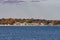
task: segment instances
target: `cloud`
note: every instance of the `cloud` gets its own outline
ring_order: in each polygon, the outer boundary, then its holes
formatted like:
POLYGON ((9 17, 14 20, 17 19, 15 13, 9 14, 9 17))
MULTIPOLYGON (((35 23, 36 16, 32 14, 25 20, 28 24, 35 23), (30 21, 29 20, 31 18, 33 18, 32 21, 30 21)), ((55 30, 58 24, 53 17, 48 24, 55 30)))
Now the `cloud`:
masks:
POLYGON ((11 17, 24 18, 39 18, 52 19, 60 19, 60 1, 58 0, 59 1, 55 0, 56 1, 52 0, 48 0, 44 1, 46 0, 41 0, 41 2, 28 2, 31 0, 27 0, 29 1, 25 0, 28 1, 20 4, 21 5, 10 4, 6 4, 0 5, 0 18, 4 17, 3 18, 11 17))

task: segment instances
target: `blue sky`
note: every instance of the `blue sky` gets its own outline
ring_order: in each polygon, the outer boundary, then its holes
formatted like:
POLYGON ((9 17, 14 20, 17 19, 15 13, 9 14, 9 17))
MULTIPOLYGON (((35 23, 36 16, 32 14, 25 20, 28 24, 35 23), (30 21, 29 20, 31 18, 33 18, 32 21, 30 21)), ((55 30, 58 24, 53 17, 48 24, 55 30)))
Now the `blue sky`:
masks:
MULTIPOLYGON (((45 19, 59 19, 60 21, 60 0, 38 0, 41 2, 31 2, 31 0, 23 0, 26 2, 21 2, 21 3, 17 5, 16 3, 7 3, 3 4, 5 3, 0 3, 0 18, 39 18, 42 19, 40 18, 45 19)), ((6 1, 7 0, 5 0, 5 1, 6 1)))

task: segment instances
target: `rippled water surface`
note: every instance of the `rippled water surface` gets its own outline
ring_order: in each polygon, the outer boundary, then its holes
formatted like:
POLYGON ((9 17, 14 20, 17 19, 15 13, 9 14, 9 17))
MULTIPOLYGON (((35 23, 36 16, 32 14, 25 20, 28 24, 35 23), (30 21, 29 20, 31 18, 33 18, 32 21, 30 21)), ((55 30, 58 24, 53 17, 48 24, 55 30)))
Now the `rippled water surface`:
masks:
POLYGON ((0 26, 0 40, 60 40, 60 26, 0 26))

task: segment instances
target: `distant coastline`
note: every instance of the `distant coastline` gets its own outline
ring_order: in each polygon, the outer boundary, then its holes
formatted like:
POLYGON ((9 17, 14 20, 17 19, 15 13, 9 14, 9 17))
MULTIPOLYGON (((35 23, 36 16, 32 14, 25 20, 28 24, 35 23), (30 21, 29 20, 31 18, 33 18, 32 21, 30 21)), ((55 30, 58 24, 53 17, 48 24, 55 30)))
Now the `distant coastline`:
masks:
POLYGON ((1 18, 0 21, 0 26, 53 26, 57 25, 55 26, 60 25, 60 20, 51 20, 41 19, 37 19, 31 18, 27 19, 15 18, 1 18))

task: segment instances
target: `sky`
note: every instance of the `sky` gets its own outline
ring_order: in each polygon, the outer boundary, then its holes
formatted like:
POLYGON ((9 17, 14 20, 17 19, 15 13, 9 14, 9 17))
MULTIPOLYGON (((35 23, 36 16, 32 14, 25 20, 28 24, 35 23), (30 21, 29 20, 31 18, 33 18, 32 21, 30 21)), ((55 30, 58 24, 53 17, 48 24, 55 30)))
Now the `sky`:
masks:
MULTIPOLYGON (((0 0, 0 18, 33 18, 46 19, 56 19, 60 20, 60 0, 38 0, 40 2, 32 2, 32 0, 27 0, 23 0, 25 2, 15 3, 17 2, 12 3, 8 2, 4 3, 5 1, 9 1, 7 0, 2 1, 0 0)), ((33 0, 33 1, 37 1, 35 0, 33 0)), ((21 1, 21 0, 17 0, 20 1, 21 1)), ((15 1, 16 0, 14 0, 14 1, 15 1)))

